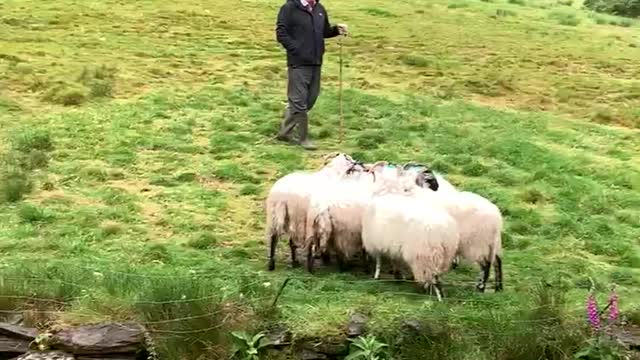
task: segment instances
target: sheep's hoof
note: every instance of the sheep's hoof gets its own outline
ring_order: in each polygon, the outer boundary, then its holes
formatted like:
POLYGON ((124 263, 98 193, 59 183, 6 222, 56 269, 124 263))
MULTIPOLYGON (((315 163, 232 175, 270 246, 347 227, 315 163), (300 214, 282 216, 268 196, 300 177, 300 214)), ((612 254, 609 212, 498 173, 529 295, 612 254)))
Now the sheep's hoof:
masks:
POLYGON ((459 263, 460 261, 458 256, 456 256, 453 260, 452 265, 452 269, 454 270, 458 268, 459 267, 459 263))
POLYGON ((437 286, 434 286, 435 293, 437 298, 438 302, 442 302, 442 297, 440 289, 439 290, 437 286))
POLYGON ((269 260, 268 265, 268 271, 271 271, 275 270, 275 260, 271 259, 273 260, 269 260))
POLYGON ((398 270, 395 270, 391 273, 393 273, 394 279, 398 280, 403 279, 402 273, 398 270))
POLYGON ((292 268, 299 268, 301 266, 299 262, 297 261, 295 261, 291 263, 292 268))
POLYGON ((476 285, 476 290, 481 293, 484 293, 485 291, 485 285, 483 284, 480 284, 476 285))

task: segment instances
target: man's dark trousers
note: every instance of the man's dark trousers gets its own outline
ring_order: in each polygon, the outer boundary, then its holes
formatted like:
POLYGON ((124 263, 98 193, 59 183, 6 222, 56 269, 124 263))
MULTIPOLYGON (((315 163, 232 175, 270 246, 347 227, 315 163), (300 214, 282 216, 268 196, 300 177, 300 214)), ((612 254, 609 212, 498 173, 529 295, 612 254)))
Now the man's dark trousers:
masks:
POLYGON ((288 67, 288 81, 287 90, 288 104, 283 123, 281 127, 280 136, 284 137, 288 136, 297 124, 299 131, 299 142, 308 138, 308 117, 307 113, 313 108, 320 92, 321 65, 294 65, 288 67))

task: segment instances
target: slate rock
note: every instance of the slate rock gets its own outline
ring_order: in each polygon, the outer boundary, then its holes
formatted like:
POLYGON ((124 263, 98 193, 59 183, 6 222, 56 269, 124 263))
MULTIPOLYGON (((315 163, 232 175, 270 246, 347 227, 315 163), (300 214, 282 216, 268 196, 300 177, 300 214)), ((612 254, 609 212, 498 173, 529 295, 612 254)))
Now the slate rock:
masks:
POLYGON ((401 328, 403 332, 412 333, 422 333, 424 330, 424 325, 421 321, 415 320, 404 320, 402 323, 401 328))
POLYGON ((285 326, 277 325, 267 330, 264 339, 272 344, 277 347, 291 344, 292 338, 292 334, 285 326))
POLYGON ((143 348, 144 340, 144 334, 142 329, 139 325, 133 324, 97 324, 66 329, 55 333, 52 338, 52 347, 59 349, 78 355, 107 354, 130 353, 134 353, 143 348))
POLYGON ((640 351, 640 327, 634 326, 630 326, 616 330, 613 335, 617 338, 620 343, 630 350, 640 351))
POLYGON ((46 351, 42 352, 29 352, 19 356, 11 360, 75 360, 75 357, 72 355, 64 352, 58 351, 46 351))
POLYGON ((0 323, 0 335, 4 335, 10 337, 15 338, 32 341, 35 339, 38 334, 37 329, 33 328, 28 328, 8 323, 0 323))
POLYGON ((7 356, 15 356, 29 351, 30 343, 34 340, 37 335, 37 330, 33 328, 27 328, 7 323, 0 323, 0 354, 5 354, 0 356, 0 358, 7 358, 7 356))
POLYGON ((345 355, 348 351, 348 345, 346 341, 340 341, 336 339, 328 340, 325 339, 324 341, 307 341, 302 344, 302 348, 308 350, 319 353, 332 356, 339 355, 345 355))
POLYGON ((325 355, 312 350, 307 349, 303 349, 300 355, 299 359, 302 360, 322 360, 327 359, 329 358, 325 355))
POLYGON ((357 337, 362 335, 365 333, 366 325, 368 318, 366 315, 356 312, 351 315, 350 320, 348 326, 348 332, 347 330, 348 337, 357 337))
POLYGON ((0 334, 0 359, 7 358, 7 356, 13 356, 27 352, 29 348, 31 341, 27 340, 14 338, 0 334))
POLYGON ((106 355, 82 356, 78 356, 77 355, 76 360, 135 360, 139 358, 136 354, 131 353, 131 354, 106 355))

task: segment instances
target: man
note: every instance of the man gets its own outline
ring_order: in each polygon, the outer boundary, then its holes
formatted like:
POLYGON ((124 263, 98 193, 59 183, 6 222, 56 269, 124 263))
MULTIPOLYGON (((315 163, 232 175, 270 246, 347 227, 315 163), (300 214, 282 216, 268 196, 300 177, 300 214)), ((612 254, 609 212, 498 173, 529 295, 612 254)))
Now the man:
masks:
POLYGON ((330 25, 327 13, 322 5, 316 0, 286 0, 285 4, 281 6, 277 19, 276 30, 276 36, 279 43, 286 49, 287 55, 288 77, 287 93, 288 101, 283 123, 278 134, 278 139, 282 141, 296 142, 306 149, 311 150, 316 148, 309 139, 308 132, 308 112, 313 108, 320 91, 320 81, 321 67, 325 48, 324 39, 347 34, 347 28, 345 24, 330 25), (298 141, 294 140, 291 136, 292 130, 298 126, 298 141))

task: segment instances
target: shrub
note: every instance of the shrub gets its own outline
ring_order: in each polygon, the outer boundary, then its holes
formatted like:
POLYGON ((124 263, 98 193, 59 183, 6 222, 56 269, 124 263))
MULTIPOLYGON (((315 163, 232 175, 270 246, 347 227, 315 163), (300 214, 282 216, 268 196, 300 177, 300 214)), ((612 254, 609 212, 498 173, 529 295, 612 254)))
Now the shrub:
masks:
POLYGON ((498 318, 493 319, 494 323, 489 323, 487 330, 497 333, 506 333, 511 335, 506 337, 489 333, 485 334, 488 338, 484 343, 491 347, 488 351, 496 351, 493 358, 506 359, 566 359, 566 353, 572 353, 577 351, 584 338, 581 328, 569 319, 566 309, 566 299, 565 290, 558 284, 539 283, 531 292, 533 303, 532 309, 523 311, 522 316, 522 321, 506 323, 498 318))
POLYGON ((208 248, 211 248, 216 246, 218 242, 218 238, 215 234, 207 233, 203 233, 195 238, 190 240, 186 245, 195 249, 204 250, 208 248))
POLYGON ((13 137, 12 144, 13 149, 27 154, 33 150, 45 151, 49 151, 53 150, 53 143, 49 132, 41 129, 26 129, 13 137))
POLYGON ((597 24, 601 25, 605 25, 608 24, 608 20, 606 18, 599 16, 598 16, 594 18, 596 23, 597 24))
POLYGON ((116 222, 112 221, 106 221, 100 225, 100 231, 101 235, 105 238, 122 232, 124 230, 123 229, 122 225, 116 222))
POLYGON ((580 24, 581 20, 575 13, 560 11, 555 11, 550 14, 550 18, 551 18, 557 21, 560 25, 571 26, 576 26, 580 24))
POLYGON ((586 8, 599 12, 615 15, 629 17, 640 17, 640 1, 636 0, 585 0, 583 4, 586 8))
POLYGON ((22 200, 22 198, 32 190, 33 184, 25 172, 17 170, 10 170, 6 173, 0 173, 0 202, 16 202, 22 200))
POLYGON ((609 24, 615 26, 626 27, 630 27, 633 25, 633 21, 631 19, 627 18, 613 18, 609 20, 609 24))
POLYGON ((49 220, 51 216, 41 209, 33 205, 29 204, 25 204, 19 208, 18 212, 18 216, 22 219, 23 222, 33 223, 42 222, 49 220))
POLYGON ((252 184, 247 184, 242 187, 240 191, 240 195, 246 196, 259 194, 260 190, 261 190, 259 186, 252 184))
POLYGON ((165 245, 161 244, 155 244, 146 248, 145 253, 145 258, 151 261, 158 261, 166 264, 171 262, 171 254, 165 245))
POLYGON ((90 91, 90 96, 95 98, 106 97, 111 97, 112 95, 113 85, 111 81, 98 79, 92 79, 88 84, 90 91))
POLYGON ((97 67, 84 67, 81 73, 78 78, 78 82, 87 84, 89 82, 94 79, 105 80, 113 80, 117 71, 116 68, 105 65, 102 65, 97 67))
POLYGON ((40 169, 48 167, 49 157, 45 152, 37 150, 33 150, 26 155, 23 159, 21 165, 23 169, 28 170, 40 169))
POLYGON ((452 9, 465 8, 469 7, 469 4, 465 2, 456 2, 448 4, 448 8, 452 9))
POLYGON ((426 67, 429 65, 429 61, 425 58, 417 55, 404 55, 400 57, 400 59, 403 63, 410 66, 419 67, 426 67))
POLYGON ((84 87, 76 84, 60 83, 51 87, 44 95, 44 100, 57 104, 68 106, 80 105, 86 101, 89 94, 87 89, 84 87))

